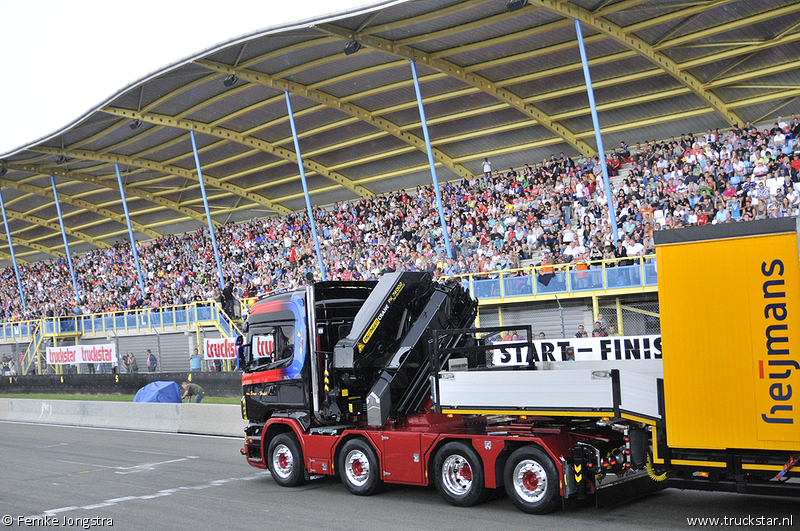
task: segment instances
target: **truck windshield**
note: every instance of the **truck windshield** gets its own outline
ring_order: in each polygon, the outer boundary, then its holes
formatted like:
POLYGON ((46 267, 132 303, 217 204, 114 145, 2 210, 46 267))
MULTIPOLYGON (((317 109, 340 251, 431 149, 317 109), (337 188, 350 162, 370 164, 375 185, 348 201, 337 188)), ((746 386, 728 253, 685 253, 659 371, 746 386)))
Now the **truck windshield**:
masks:
POLYGON ((293 339, 294 335, 294 327, 291 323, 284 325, 275 325, 261 326, 253 332, 251 340, 251 354, 247 369, 249 371, 271 369, 285 366, 290 364, 294 353, 293 339))

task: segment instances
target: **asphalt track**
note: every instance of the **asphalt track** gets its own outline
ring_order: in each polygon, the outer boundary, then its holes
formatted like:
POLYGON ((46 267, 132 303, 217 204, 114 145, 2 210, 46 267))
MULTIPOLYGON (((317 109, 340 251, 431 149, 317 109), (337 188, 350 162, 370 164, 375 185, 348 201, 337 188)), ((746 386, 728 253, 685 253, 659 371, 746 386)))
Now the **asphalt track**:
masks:
POLYGON ((249 467, 239 454, 240 440, 229 438, 0 422, 0 515, 11 515, 10 529, 21 527, 18 517, 54 518, 60 523, 83 524, 82 518, 110 518, 114 529, 131 530, 194 529, 202 530, 243 529, 382 531, 408 530, 421 531, 567 530, 618 531, 622 529, 657 530, 688 528, 687 517, 792 517, 793 526, 800 525, 800 500, 794 499, 669 490, 613 508, 578 507, 545 516, 530 516, 519 511, 503 496, 498 496, 481 505, 470 509, 451 507, 441 500, 434 489, 395 487, 372 497, 363 498, 350 495, 336 478, 323 479, 295 489, 279 488, 266 472, 249 467))

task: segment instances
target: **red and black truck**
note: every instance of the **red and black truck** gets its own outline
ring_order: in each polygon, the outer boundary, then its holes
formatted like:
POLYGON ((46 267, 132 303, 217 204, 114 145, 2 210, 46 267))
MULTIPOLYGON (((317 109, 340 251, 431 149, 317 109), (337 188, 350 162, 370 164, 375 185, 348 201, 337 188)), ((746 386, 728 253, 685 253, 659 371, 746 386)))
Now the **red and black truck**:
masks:
POLYGON ((584 389, 584 382, 570 371, 537 370, 539 359, 532 343, 530 326, 518 342, 499 341, 508 328, 471 329, 478 305, 457 282, 435 283, 427 272, 386 273, 379 282, 320 282, 292 292, 269 296, 254 305, 248 318, 240 362, 243 369, 243 416, 249 421, 243 453, 251 465, 269 469, 274 480, 282 486, 296 486, 316 476, 338 475, 351 493, 368 496, 387 483, 425 486, 433 482, 444 500, 456 506, 470 506, 483 500, 492 489, 504 488, 520 510, 542 514, 559 507, 564 500, 598 494, 601 488, 615 486, 630 494, 647 490, 637 483, 654 484, 647 474, 648 425, 619 408, 620 371, 600 369, 588 372, 589 387, 607 395, 603 401, 573 400, 566 406, 555 396, 515 403, 521 387, 531 384, 519 376, 534 372, 557 377, 546 385, 584 389), (520 352, 528 361, 527 366, 491 369, 493 356, 520 352), (477 391, 476 385, 489 393, 478 407, 459 398, 477 391), (460 377, 480 375, 478 383, 460 377))

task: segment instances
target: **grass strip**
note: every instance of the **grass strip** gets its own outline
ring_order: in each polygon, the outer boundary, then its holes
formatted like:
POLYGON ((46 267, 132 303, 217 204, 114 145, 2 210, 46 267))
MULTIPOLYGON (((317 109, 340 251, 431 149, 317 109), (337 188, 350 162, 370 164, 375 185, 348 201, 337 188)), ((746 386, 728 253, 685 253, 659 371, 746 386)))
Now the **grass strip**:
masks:
MULTIPOLYGON (((132 402, 134 395, 116 394, 38 394, 10 393, 8 394, 0 394, 0 398, 15 399, 56 400, 104 401, 117 402, 132 402)), ((208 404, 240 404, 240 397, 210 397, 206 395, 201 403, 208 404)))

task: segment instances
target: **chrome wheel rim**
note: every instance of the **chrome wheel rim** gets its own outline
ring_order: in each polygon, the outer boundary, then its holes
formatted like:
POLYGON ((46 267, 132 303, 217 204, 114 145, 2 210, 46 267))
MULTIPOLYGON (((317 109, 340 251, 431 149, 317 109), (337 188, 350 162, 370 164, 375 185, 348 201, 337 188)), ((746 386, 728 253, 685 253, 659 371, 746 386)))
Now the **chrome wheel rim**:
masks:
POLYGON ((352 450, 347 455, 345 465, 345 472, 348 480, 352 485, 359 486, 363 486, 368 480, 370 476, 370 464, 365 454, 360 450, 352 450))
POLYGON ((273 451, 272 460, 274 473, 281 478, 284 479, 288 478, 292 472, 294 464, 293 456, 291 451, 285 444, 278 444, 273 451))
POLYGON ((444 460, 441 472, 443 485, 453 496, 464 496, 471 488, 473 480, 473 476, 471 467, 468 461, 462 455, 450 455, 444 460))
POLYGON ((547 475, 541 464, 533 460, 526 459, 519 462, 514 469, 513 480, 514 489, 519 497, 527 502, 535 503, 542 500, 546 493, 548 485, 547 475))

